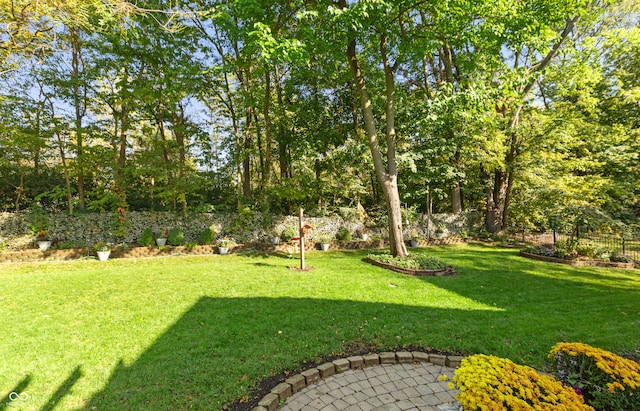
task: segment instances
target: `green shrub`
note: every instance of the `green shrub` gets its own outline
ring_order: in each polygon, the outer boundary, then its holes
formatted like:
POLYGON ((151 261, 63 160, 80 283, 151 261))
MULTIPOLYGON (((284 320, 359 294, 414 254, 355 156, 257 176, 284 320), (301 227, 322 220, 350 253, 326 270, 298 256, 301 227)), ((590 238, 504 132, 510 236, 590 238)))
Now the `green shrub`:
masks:
POLYGON ((168 236, 167 243, 172 246, 181 246, 184 242, 184 234, 181 228, 175 227, 170 230, 168 236))
POLYGON ((151 246, 155 245, 155 242, 152 229, 148 228, 143 231, 143 232, 139 240, 139 245, 142 246, 151 246))
POLYGON ((214 233, 210 228, 206 228, 199 234, 198 244, 203 245, 210 245, 214 243, 215 241, 215 237, 216 233, 214 233))
POLYGON ((62 250, 85 247, 86 244, 82 241, 78 240, 68 240, 70 241, 59 242, 58 244, 58 248, 62 250))
POLYGON ((449 265, 444 261, 436 257, 422 255, 418 255, 406 257, 395 257, 387 253, 379 253, 377 254, 369 254, 367 258, 383 263, 393 265, 400 268, 418 270, 434 270, 447 268, 449 265))
POLYGON ((283 242, 290 242, 295 236, 296 238, 296 231, 292 228, 291 227, 287 227, 282 231, 281 236, 280 236, 283 242))
POLYGON ((336 235, 336 239, 342 241, 351 241, 352 237, 351 233, 346 227, 342 227, 338 232, 336 235))

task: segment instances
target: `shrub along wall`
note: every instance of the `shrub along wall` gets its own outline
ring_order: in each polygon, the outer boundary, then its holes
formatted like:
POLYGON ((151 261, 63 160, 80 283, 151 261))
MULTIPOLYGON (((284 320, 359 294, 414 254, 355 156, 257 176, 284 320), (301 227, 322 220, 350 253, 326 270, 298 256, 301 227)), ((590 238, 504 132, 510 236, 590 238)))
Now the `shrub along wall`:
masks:
MULTIPOLYGON (((272 236, 281 234, 286 228, 297 228, 298 216, 274 216, 246 210, 238 213, 228 214, 212 214, 208 213, 179 215, 169 212, 128 212, 120 224, 115 213, 84 213, 71 216, 63 213, 52 213, 48 215, 48 229, 50 237, 58 247, 90 246, 100 241, 115 243, 137 244, 144 229, 150 228, 156 233, 164 229, 169 230, 175 227, 181 228, 185 235, 185 243, 196 242, 201 232, 208 227, 215 231, 218 238, 227 236, 241 242, 251 240, 269 240, 272 236)), ((0 248, 18 249, 33 247, 35 238, 30 228, 29 212, 0 213, 0 248)), ((354 236, 357 231, 365 227, 364 223, 354 218, 346 218, 336 215, 325 217, 307 217, 304 222, 313 225, 312 238, 327 234, 331 239, 343 227, 347 228, 354 236)), ((451 235, 461 231, 473 232, 477 220, 472 212, 456 215, 433 215, 429 225, 431 233, 437 225, 444 226, 446 234, 451 235)), ((417 222, 405 227, 405 235, 408 239, 412 232, 418 232, 426 237, 426 219, 422 218, 417 222)), ((372 227, 368 229, 369 237, 387 238, 387 227, 372 227)))

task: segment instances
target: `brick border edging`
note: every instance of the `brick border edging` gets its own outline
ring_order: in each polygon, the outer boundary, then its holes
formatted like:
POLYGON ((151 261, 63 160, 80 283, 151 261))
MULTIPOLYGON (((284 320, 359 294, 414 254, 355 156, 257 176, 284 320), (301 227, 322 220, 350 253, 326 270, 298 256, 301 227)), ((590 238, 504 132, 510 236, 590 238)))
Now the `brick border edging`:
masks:
POLYGON ((352 356, 324 363, 314 368, 308 369, 288 378, 283 382, 277 385, 259 401, 257 406, 251 411, 274 411, 278 409, 283 401, 305 388, 316 383, 322 378, 326 378, 346 371, 350 369, 360 369, 370 366, 389 364, 420 363, 428 362, 437 365, 455 368, 459 367, 463 356, 450 356, 439 354, 433 354, 417 351, 402 351, 400 352, 383 352, 364 355, 352 356))

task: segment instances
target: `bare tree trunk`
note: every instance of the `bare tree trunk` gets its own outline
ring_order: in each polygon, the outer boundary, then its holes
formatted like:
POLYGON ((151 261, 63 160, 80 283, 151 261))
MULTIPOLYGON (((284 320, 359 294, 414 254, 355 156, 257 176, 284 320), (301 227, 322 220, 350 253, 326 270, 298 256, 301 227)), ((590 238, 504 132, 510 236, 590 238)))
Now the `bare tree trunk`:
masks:
MULTIPOLYGON (((387 168, 384 164, 371 101, 364 76, 360 68, 357 56, 355 39, 351 40, 347 48, 347 58, 358 93, 370 150, 372 156, 377 178, 383 190, 385 196, 388 214, 390 251, 393 256, 407 256, 407 251, 403 239, 401 208, 397 182, 397 172, 395 154, 395 126, 394 122, 395 108, 394 69, 388 62, 386 38, 383 34, 380 44, 381 55, 385 70, 386 104, 387 168)), ((346 0, 340 0, 340 5, 346 9, 347 5, 346 0)))
MULTIPOLYGON (((509 211, 508 210, 511 200, 511 192, 515 176, 513 167, 518 155, 518 147, 519 143, 516 138, 516 131, 523 105, 519 104, 515 109, 507 127, 510 136, 508 153, 505 157, 505 170, 501 169, 495 170, 495 182, 491 191, 487 185, 486 194, 487 213, 485 220, 487 232, 495 233, 507 228, 509 211)), ((534 64, 528 69, 530 74, 542 73, 556 56, 581 17, 575 17, 566 20, 564 30, 560 33, 560 37, 544 58, 534 64)), ((533 74, 529 82, 516 90, 522 99, 527 97, 537 82, 537 77, 533 74)), ((517 55, 516 64, 516 68, 519 61, 519 55, 517 55)))
POLYGON ((86 113, 86 87, 81 87, 80 74, 81 68, 84 68, 84 63, 82 57, 82 47, 77 29, 69 27, 72 50, 72 75, 74 79, 73 88, 75 116, 76 149, 77 163, 77 189, 79 208, 83 211, 86 207, 84 176, 84 147, 82 121, 86 113))
POLYGON ((265 69, 265 94, 263 111, 265 122, 265 149, 264 162, 266 163, 262 170, 263 174, 262 176, 263 184, 266 187, 270 185, 271 179, 272 145, 273 128, 270 114, 271 98, 271 84, 270 73, 267 66, 265 69))
POLYGON ((243 156, 243 181, 242 179, 243 195, 247 198, 251 196, 251 157, 250 152, 252 145, 252 135, 251 131, 252 123, 252 111, 251 107, 246 107, 245 116, 245 121, 244 140, 243 147, 244 151, 243 156))

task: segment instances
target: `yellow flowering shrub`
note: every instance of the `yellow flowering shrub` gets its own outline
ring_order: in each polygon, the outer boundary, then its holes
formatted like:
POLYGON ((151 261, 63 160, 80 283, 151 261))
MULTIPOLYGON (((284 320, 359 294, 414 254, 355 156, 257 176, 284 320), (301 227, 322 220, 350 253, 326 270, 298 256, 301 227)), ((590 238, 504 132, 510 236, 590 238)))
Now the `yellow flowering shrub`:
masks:
POLYGON ((549 355, 559 379, 581 391, 586 402, 598 410, 622 410, 629 411, 640 410, 640 364, 631 360, 623 358, 608 351, 596 348, 583 343, 573 343, 561 342, 554 346, 549 355))
POLYGON ((566 387, 552 377, 536 372, 533 368, 516 364, 507 359, 488 355, 479 354, 465 358, 455 372, 453 380, 461 392, 456 398, 463 406, 465 411, 526 411, 530 410, 549 411, 593 411, 592 407, 584 404, 583 398, 570 387, 566 387))

